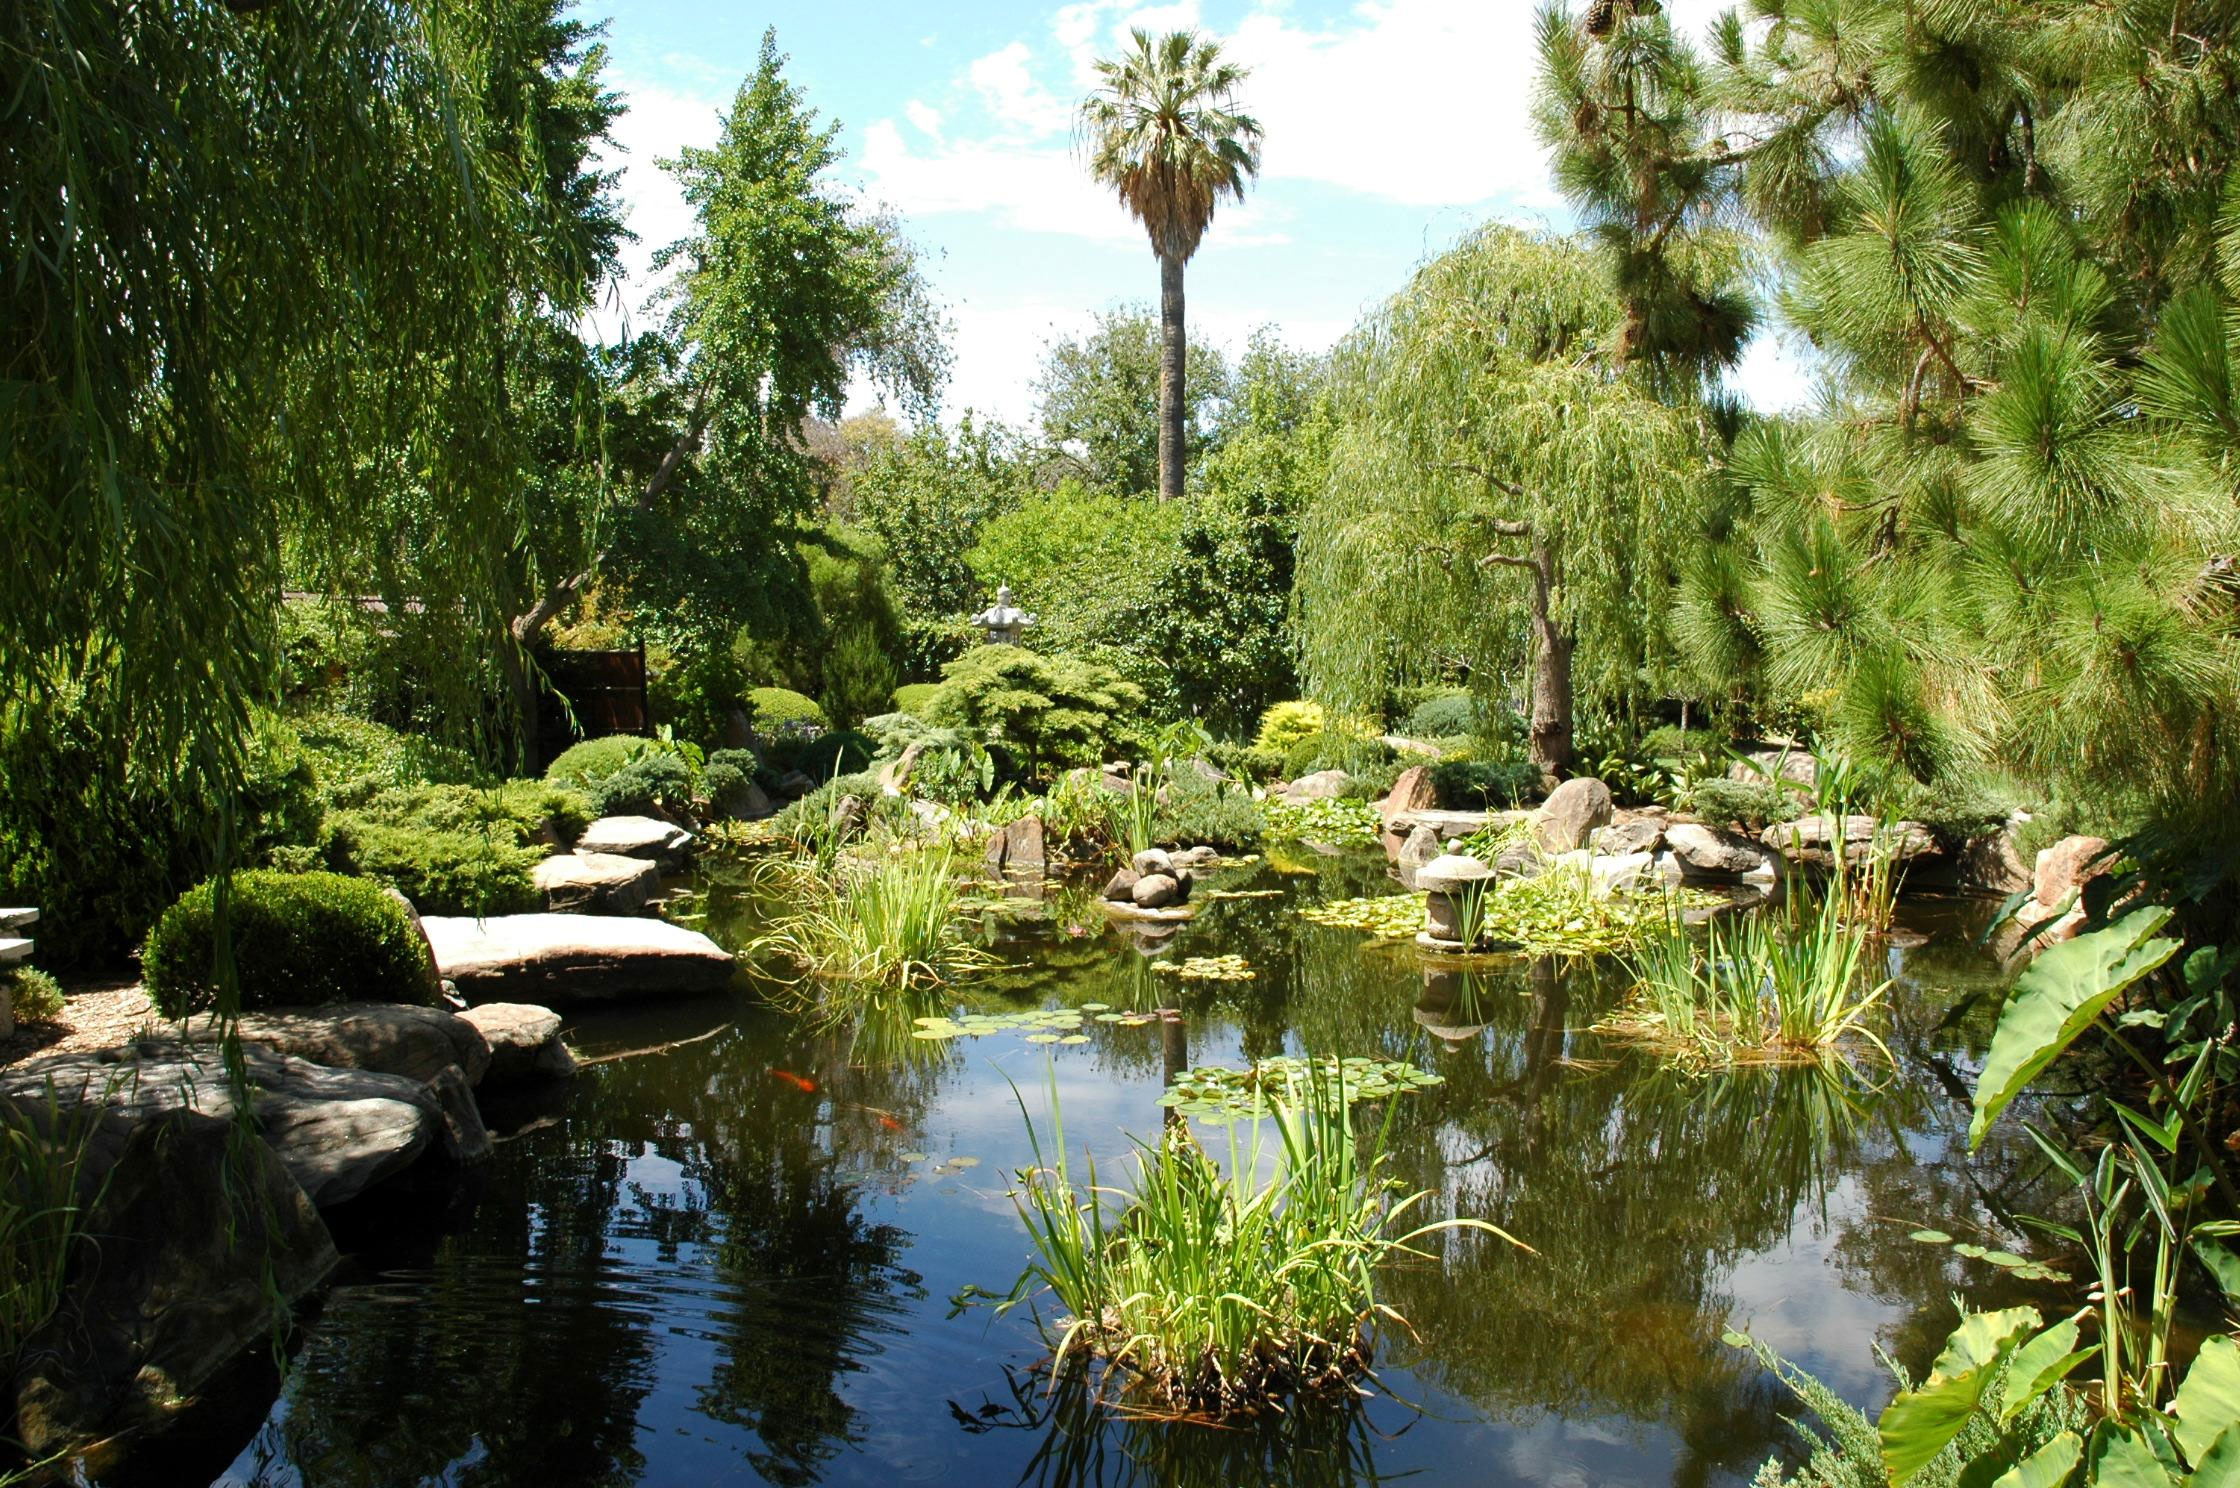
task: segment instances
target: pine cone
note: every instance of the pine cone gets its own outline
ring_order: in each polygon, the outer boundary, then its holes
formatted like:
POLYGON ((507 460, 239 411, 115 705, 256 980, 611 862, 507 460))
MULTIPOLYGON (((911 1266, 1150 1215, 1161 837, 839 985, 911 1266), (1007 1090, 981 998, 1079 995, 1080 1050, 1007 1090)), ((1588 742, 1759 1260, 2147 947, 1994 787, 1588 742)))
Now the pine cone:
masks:
POLYGON ((1616 18, 1617 0, 1592 0, 1584 20, 1585 29, 1591 36, 1606 37, 1613 28, 1616 18))

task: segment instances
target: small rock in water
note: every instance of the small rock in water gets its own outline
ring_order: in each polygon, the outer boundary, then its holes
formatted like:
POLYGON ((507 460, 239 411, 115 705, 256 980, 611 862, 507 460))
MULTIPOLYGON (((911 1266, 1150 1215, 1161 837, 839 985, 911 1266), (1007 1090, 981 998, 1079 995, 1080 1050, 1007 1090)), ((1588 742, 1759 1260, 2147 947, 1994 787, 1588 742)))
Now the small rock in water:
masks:
POLYGON ((1183 898, 1183 888, 1176 878, 1164 873, 1155 873, 1138 878, 1131 891, 1132 902, 1139 908, 1152 909, 1170 907, 1183 898))

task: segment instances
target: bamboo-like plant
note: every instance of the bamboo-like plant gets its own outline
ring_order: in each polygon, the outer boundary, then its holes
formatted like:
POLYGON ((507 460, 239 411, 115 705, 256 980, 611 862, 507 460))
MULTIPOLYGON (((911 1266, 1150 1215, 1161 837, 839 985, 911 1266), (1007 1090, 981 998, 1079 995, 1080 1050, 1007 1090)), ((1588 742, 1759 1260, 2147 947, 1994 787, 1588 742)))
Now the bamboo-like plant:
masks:
MULTIPOLYGON (((745 947, 749 958, 776 957, 819 979, 877 987, 934 984, 995 964, 995 958, 970 940, 958 923, 960 892, 955 855, 945 847, 912 848, 896 841, 875 859, 841 858, 832 872, 804 871, 807 866, 775 859, 754 887, 765 892, 780 884, 801 907, 777 920, 745 947)), ((805 1003, 817 1000, 799 980, 787 983, 805 1003)))
POLYGON ((101 1102, 87 1101, 65 1108, 50 1089, 43 1104, 29 1109, 0 1102, 0 1370, 10 1369, 23 1342, 53 1314, 61 1299, 70 1254, 80 1232, 84 1200, 79 1191, 80 1170, 102 1110, 101 1102))
POLYGON ((1177 1412, 1248 1413, 1292 1397, 1344 1392, 1369 1365, 1375 1321, 1404 1321, 1377 1298, 1376 1271, 1396 1257, 1430 1258, 1415 1242, 1445 1230, 1477 1230, 1519 1243, 1485 1220, 1453 1217, 1400 1229, 1428 1193, 1399 1196, 1384 1172, 1390 1111, 1372 1142, 1360 1143, 1341 1093, 1321 1078, 1290 1081, 1270 1117, 1252 1122, 1247 1137, 1230 1128, 1226 1169, 1206 1154, 1186 1125, 1177 1124, 1153 1141, 1135 1139, 1136 1175, 1127 1192, 1101 1186, 1093 1157, 1075 1182, 1052 1076, 1050 1149, 1028 1116, 1036 1165, 1020 1174, 1013 1199, 1033 1245, 1033 1259, 1001 1307, 1009 1309, 1047 1290, 1060 1308, 1054 1371, 1098 1358, 1136 1378, 1163 1407, 1177 1412))

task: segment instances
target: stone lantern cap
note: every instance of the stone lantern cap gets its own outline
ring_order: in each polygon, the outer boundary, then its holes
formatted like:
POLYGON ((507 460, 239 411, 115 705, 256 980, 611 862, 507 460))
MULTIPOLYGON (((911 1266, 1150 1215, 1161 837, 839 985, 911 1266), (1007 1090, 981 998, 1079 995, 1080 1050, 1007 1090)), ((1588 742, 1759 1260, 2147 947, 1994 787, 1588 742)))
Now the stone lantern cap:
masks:
POLYGON ((1011 593, 1007 584, 999 585, 995 604, 971 617, 970 623, 986 631, 991 642, 1016 641, 1022 630, 1039 622, 1035 614, 1018 609, 1011 603, 1011 593))
POLYGON ((1495 869, 1477 859, 1457 854, 1447 854, 1434 859, 1416 871, 1416 885, 1419 890, 1434 893, 1448 893, 1495 878, 1495 869))

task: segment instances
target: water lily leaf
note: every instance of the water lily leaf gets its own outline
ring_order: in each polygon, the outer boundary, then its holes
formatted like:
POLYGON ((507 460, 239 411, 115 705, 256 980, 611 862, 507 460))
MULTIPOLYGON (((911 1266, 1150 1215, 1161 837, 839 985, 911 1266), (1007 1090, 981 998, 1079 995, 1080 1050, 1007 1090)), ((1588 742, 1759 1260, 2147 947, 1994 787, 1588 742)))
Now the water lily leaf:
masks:
POLYGON ((2021 975, 2002 1009, 1977 1087, 1969 1133, 1970 1151, 1979 1147, 1989 1128, 2020 1091, 2073 1042, 2122 992, 2169 960, 2181 948, 2178 940, 2154 936, 2172 915, 2167 908, 2151 907, 2132 912, 2114 925, 2047 948, 2021 975))
POLYGON ((1722 1341, 1729 1346, 1740 1349, 1751 1349, 1754 1345, 1754 1341, 1748 1334, 1730 1329, 1722 1332, 1722 1341))
POLYGON ((900 1160, 907 1164, 921 1163, 929 1160, 929 1154, 921 1151, 912 1151, 900 1154, 900 1160))
POLYGON ((2066 1480, 2082 1456, 2083 1442, 2074 1432, 2064 1431, 2044 1444, 2015 1467, 1994 1480, 1991 1488, 2054 1488, 2066 1480))
POLYGON ((981 1161, 980 1157, 968 1155, 957 1155, 949 1158, 946 1165, 956 1169, 967 1169, 978 1166, 981 1161))
POLYGON ((1987 1257, 1990 1253, 1987 1248, 1968 1242, 1959 1242, 1952 1247, 1956 1253, 1971 1259, 1981 1259, 1987 1257))
POLYGON ((922 1028, 913 1030, 911 1037, 921 1040, 949 1040, 959 1036, 965 1031, 957 1029, 922 1028))
POLYGON ((2029 1264, 2026 1258, 2006 1251, 1993 1250, 1984 1252, 1981 1257, 1984 1261, 2004 1269, 2015 1269, 2029 1264))
POLYGON ((2039 1326, 2041 1319, 2036 1309, 2025 1306, 1992 1312, 1970 1313, 1950 1336, 1926 1379, 1916 1389, 1899 1392, 1882 1414, 1877 1428, 1884 1464, 1893 1483, 1902 1486, 1931 1461, 1961 1431, 1980 1403, 1982 1394, 2022 1335, 2039 1326))
POLYGON ((1040 1044, 1054 1044, 1059 1042, 1059 1035, 1047 1032, 1043 1032, 1027 1035, 1026 1042, 1040 1044))
POLYGON ((2206 1339, 2179 1388, 2172 1409, 2177 1418, 2175 1432, 2180 1449, 2189 1461, 2200 1461, 2213 1442, 2240 1418, 2240 1347, 2228 1336, 2218 1334, 2206 1339))
POLYGON ((1081 1011, 1094 1013, 1107 1011, 1110 1005, 1105 1002, 1085 1002, 1080 1005, 1081 1011))
POLYGON ((1915 1241, 1928 1244, 1950 1244, 1953 1238, 1945 1232, 1932 1229, 1922 1229, 1910 1233, 1909 1238, 1915 1241))
POLYGON ((1088 1035, 1077 1033, 1061 1037, 1058 1041, 1061 1045, 1079 1045, 1091 1042, 1088 1035))

